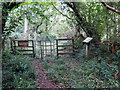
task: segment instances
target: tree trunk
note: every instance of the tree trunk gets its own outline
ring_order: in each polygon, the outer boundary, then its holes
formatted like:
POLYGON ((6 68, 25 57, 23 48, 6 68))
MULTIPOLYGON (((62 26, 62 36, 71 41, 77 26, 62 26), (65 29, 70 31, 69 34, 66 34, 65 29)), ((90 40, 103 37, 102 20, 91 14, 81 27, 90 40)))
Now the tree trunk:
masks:
POLYGON ((24 39, 27 40, 28 40, 28 21, 25 15, 24 24, 24 39))
MULTIPOLYGON (((2 18, 0 17, 0 52, 0 56, 2 56, 2 18)), ((0 11, 0 15, 1 17, 2 16, 1 13, 0 11)), ((1 62, 1 58, 0 60, 1 62)), ((1 66, 1 65, 0 64, 0 66, 1 66)))
POLYGON ((72 2, 68 3, 70 2, 65 2, 68 6, 69 7, 72 9, 76 17, 77 18, 75 18, 77 22, 79 27, 81 27, 84 31, 86 33, 87 37, 93 37, 94 38, 95 36, 95 40, 100 41, 100 37, 97 32, 97 30, 91 30, 92 25, 90 25, 92 24, 88 22, 82 17, 84 16, 81 16, 78 8, 80 8, 78 4, 76 2, 72 2))
MULTIPOLYGON (((20 4, 23 2, 3 2, 1 6, 2 6, 2 20, 1 18, 2 22, 1 20, 2 25, 2 29, 0 34, 2 34, 0 35, 4 34, 4 30, 6 21, 7 21, 8 11, 7 10, 11 11, 15 6, 16 9, 19 5, 20 4)), ((2 48, 4 51, 5 44, 4 46, 5 41, 4 43, 5 39, 5 36, 3 39, 2 37, 2 48)))
POLYGON ((108 5, 104 2, 102 0, 98 0, 103 4, 104 7, 116 13, 120 14, 120 10, 116 10, 116 9, 108 5))
MULTIPOLYGON (((2 87, 2 14, 0 9, 0 87, 2 87)), ((1 2, 0 4, 1 5, 1 2)), ((1 6, 0 7, 1 9, 1 6)))

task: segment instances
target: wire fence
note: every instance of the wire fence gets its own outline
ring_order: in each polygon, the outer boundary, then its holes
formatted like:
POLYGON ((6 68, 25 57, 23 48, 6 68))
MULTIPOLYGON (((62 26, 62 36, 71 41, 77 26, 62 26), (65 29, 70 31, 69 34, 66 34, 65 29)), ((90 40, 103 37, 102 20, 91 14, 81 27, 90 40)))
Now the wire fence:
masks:
POLYGON ((36 57, 42 58, 42 59, 46 56, 55 56, 56 54, 56 41, 54 40, 34 40, 35 52, 36 57))

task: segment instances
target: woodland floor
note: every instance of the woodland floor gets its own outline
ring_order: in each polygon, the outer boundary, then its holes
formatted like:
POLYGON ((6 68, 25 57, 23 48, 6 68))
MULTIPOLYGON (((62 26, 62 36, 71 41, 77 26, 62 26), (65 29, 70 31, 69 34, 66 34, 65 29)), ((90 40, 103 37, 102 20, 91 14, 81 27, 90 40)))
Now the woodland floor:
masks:
POLYGON ((117 74, 118 74, 118 69, 116 65, 114 65, 114 63, 109 65, 105 65, 109 63, 104 61, 102 63, 98 63, 98 60, 95 58, 90 60, 82 59, 84 58, 78 59, 81 57, 76 57, 76 58, 69 56, 70 57, 65 56, 67 57, 55 58, 49 57, 45 57, 45 60, 40 60, 40 59, 32 61, 34 67, 36 72, 36 82, 37 80, 36 86, 42 88, 87 88, 85 87, 94 88, 106 88, 115 87, 119 87, 119 84, 117 80, 115 79, 119 76, 113 76, 117 74), (106 75, 108 75, 111 77, 106 77, 106 75), (106 69, 108 72, 110 73, 106 73, 106 69), (110 79, 110 81, 107 80, 110 79), (102 68, 104 69, 99 69, 102 68), (110 82, 111 81, 113 82, 110 82))
POLYGON ((41 64, 40 65, 40 60, 34 60, 33 62, 33 66, 34 66, 36 71, 36 75, 37 87, 44 88, 61 88, 59 85, 51 80, 49 80, 47 76, 44 72, 45 71, 41 64))

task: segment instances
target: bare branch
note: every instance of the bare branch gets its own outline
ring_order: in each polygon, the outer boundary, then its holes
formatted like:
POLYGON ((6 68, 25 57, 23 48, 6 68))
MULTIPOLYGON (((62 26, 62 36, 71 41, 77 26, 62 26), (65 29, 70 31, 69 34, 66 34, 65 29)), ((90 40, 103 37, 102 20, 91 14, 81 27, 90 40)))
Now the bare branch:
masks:
POLYGON ((52 2, 53 7, 61 14, 71 20, 73 20, 73 19, 64 14, 56 8, 54 4, 52 2))
POLYGON ((116 10, 116 9, 108 5, 104 2, 102 0, 98 0, 103 4, 103 6, 110 10, 119 14, 120 14, 120 10, 116 10))
POLYGON ((41 26, 43 23, 43 17, 41 21, 38 25, 37 25, 35 29, 36 31, 37 33, 37 31, 40 25, 41 26))

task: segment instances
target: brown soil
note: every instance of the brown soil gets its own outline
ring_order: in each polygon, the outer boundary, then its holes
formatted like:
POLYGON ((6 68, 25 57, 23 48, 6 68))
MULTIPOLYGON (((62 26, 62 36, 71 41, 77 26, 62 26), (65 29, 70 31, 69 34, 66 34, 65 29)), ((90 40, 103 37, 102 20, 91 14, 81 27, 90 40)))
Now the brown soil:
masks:
POLYGON ((45 71, 41 64, 40 65, 40 60, 34 60, 33 63, 33 65, 36 71, 36 76, 37 86, 41 88, 62 88, 54 82, 48 79, 48 78, 44 71, 45 71))

